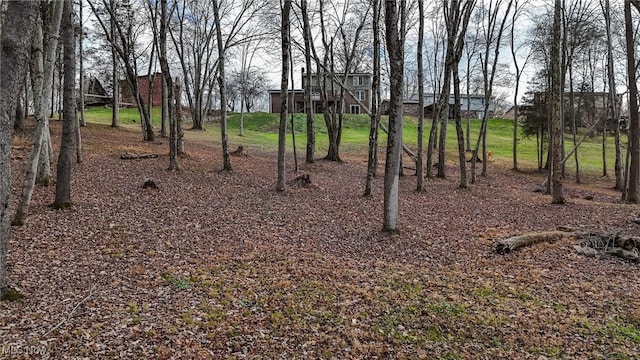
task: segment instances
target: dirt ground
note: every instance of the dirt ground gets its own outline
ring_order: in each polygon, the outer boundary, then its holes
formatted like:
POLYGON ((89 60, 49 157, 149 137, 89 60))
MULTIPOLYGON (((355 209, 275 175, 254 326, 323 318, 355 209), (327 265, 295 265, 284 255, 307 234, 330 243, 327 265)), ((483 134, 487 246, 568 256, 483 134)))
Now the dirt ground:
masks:
MULTIPOLYGON (((180 159, 181 172, 168 172, 168 140, 143 143, 139 132, 91 124, 83 130, 84 162, 75 166, 73 176, 73 208, 62 211, 52 210, 54 187, 37 187, 26 225, 14 228, 8 246, 8 276, 10 284, 26 298, 0 304, 0 357, 66 359, 218 359, 222 358, 433 359, 633 359, 640 355, 640 285, 638 264, 604 255, 586 257, 573 250, 574 238, 539 244, 504 255, 494 253, 497 239, 567 225, 598 231, 639 235, 640 226, 631 222, 640 212, 639 206, 620 203, 610 180, 588 179, 586 185, 575 186, 567 179, 567 205, 551 205, 550 197, 532 191, 543 181, 543 174, 510 172, 490 163, 489 176, 467 189, 457 189, 456 164, 450 164, 449 179, 426 180, 426 193, 415 193, 415 176, 402 177, 400 192, 400 234, 382 233, 382 177, 375 179, 373 198, 362 197, 367 159, 361 154, 347 154, 343 163, 318 162, 301 165, 300 173, 309 174, 312 186, 289 186, 285 193, 276 192, 276 155, 244 145, 249 157, 232 157, 233 172, 223 172, 219 143, 187 131, 187 156, 180 159), (123 152, 159 153, 158 159, 120 160, 123 152), (142 189, 145 178, 153 178, 159 189, 142 189)), ((29 136, 18 136, 14 148, 14 193, 19 194, 29 153, 29 136)), ((58 139, 59 123, 53 122, 54 139, 58 139)))

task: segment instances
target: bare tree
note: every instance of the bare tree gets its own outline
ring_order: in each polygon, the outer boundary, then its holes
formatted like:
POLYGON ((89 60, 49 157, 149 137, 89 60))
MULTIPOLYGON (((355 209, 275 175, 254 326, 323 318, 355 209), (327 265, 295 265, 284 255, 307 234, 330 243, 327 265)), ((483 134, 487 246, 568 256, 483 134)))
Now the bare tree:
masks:
POLYGON ((85 112, 84 85, 84 73, 83 58, 84 54, 83 47, 83 33, 84 29, 83 24, 83 14, 82 10, 83 6, 82 1, 80 1, 78 14, 79 22, 74 30, 77 30, 78 40, 78 49, 79 71, 79 95, 78 93, 80 118, 75 127, 75 133, 76 163, 82 163, 83 159, 82 154, 82 141, 81 126, 86 126, 85 112))
POLYGON ((419 18, 418 41, 417 50, 418 83, 418 130, 416 174, 417 178, 417 191, 424 191, 424 159, 423 161, 424 145, 424 71, 423 56, 424 34, 424 0, 418 0, 418 6, 419 10, 418 14, 419 18))
MULTIPOLYGON (((443 6, 444 15, 447 32, 447 42, 444 69, 444 77, 443 84, 438 103, 438 110, 440 126, 440 135, 438 149, 438 168, 437 177, 446 178, 446 131, 447 123, 450 117, 450 107, 449 102, 452 76, 457 76, 454 72, 458 67, 462 54, 467 27, 473 8, 475 4, 475 0, 465 0, 461 1, 456 0, 449 2, 448 6, 443 6)), ((456 114, 456 130, 458 141, 459 164, 461 174, 460 187, 464 188, 467 187, 466 173, 466 159, 464 150, 464 137, 458 111, 456 114)), ((456 102, 455 106, 459 107, 460 103, 460 95, 458 90, 457 96, 453 96, 456 102)), ((459 86, 459 81, 454 82, 459 86)))
POLYGON ((1 22, 0 53, 0 102, 0 161, 3 165, 0 174, 0 299, 4 298, 8 290, 8 285, 6 268, 7 245, 11 231, 10 226, 11 206, 10 196, 11 192, 11 146, 13 130, 13 115, 17 102, 17 98, 24 84, 23 75, 28 62, 30 43, 34 29, 38 27, 36 17, 38 3, 30 1, 8 0, 1 3, 7 6, 1 22))
POLYGON ((286 187, 286 165, 285 156, 286 138, 287 116, 289 102, 288 97, 289 70, 290 62, 289 58, 291 50, 290 25, 291 0, 284 0, 282 9, 281 32, 281 43, 282 49, 281 58, 282 62, 281 89, 280 93, 282 106, 281 105, 278 139, 278 164, 277 191, 285 191, 286 187))
POLYGON ((183 72, 185 93, 190 107, 192 119, 192 128, 196 130, 204 130, 205 106, 205 96, 214 90, 210 86, 215 76, 217 61, 215 54, 217 49, 215 44, 216 38, 215 26, 212 1, 201 2, 183 0, 177 4, 177 9, 172 21, 173 26, 169 27, 172 40, 183 72))
POLYGON ((312 86, 311 82, 312 52, 311 47, 314 46, 309 19, 308 8, 308 0, 301 0, 301 12, 303 23, 303 28, 304 50, 306 71, 305 73, 306 79, 304 80, 305 102, 307 137, 306 152, 305 161, 312 164, 315 160, 315 124, 313 115, 314 111, 312 104, 312 96, 311 92, 312 86))
POLYGON ((360 41, 370 8, 370 5, 364 10, 360 8, 355 14, 349 0, 339 9, 335 6, 331 7, 326 0, 320 0, 319 4, 321 37, 323 46, 323 56, 321 61, 314 47, 312 49, 318 70, 317 76, 320 94, 323 105, 323 114, 329 140, 329 145, 325 159, 332 161, 341 161, 339 153, 344 117, 344 105, 345 87, 338 83, 346 83, 349 73, 353 71, 358 63, 358 52, 360 41), (329 94, 336 99, 330 103, 329 94), (341 73, 338 69, 342 69, 341 73))
MULTIPOLYGON (((133 29, 133 9, 129 8, 126 22, 121 23, 117 12, 117 8, 114 9, 113 0, 101 0, 102 7, 99 11, 97 0, 87 0, 94 14, 108 41, 116 52, 124 67, 127 82, 135 99, 140 116, 141 125, 144 141, 154 141, 154 135, 150 114, 143 98, 139 90, 137 68, 136 41, 133 29), (100 14, 105 11, 109 17, 105 20, 100 14), (110 26, 115 26, 113 29, 107 26, 107 20, 110 26), (110 34, 114 32, 113 36, 110 34)), ((132 6, 128 1, 123 3, 125 6, 132 6)))
MULTIPOLYGON (((269 80, 263 70, 250 65, 248 60, 244 71, 240 69, 233 71, 230 77, 227 81, 227 86, 228 98, 233 97, 234 103, 236 97, 240 99, 241 131, 241 136, 243 133, 242 116, 246 113, 251 113, 255 108, 257 101, 266 94, 269 87, 269 80), (235 94, 228 94, 234 92, 235 90, 235 94)), ((252 52, 258 50, 258 48, 253 48, 252 52)), ((240 48, 245 48, 244 43, 240 48)), ((231 98, 227 103, 232 103, 231 98)))
POLYGON ((442 16, 438 16, 442 13, 441 8, 447 5, 445 2, 439 2, 437 7, 431 11, 431 19, 439 19, 431 29, 433 40, 432 61, 429 62, 430 66, 431 87, 433 94, 432 101, 434 105, 431 126, 427 148, 427 158, 426 162, 427 178, 434 178, 433 169, 433 154, 436 149, 438 134, 438 126, 440 119, 439 114, 441 110, 437 101, 437 94, 442 91, 444 75, 443 70, 443 66, 438 66, 443 61, 441 51, 446 45, 446 31, 441 30, 447 28, 442 16))
POLYGON ((50 104, 49 95, 52 91, 52 85, 54 74, 54 69, 60 24, 62 18, 63 0, 56 0, 51 3, 52 9, 52 15, 48 22, 46 32, 48 36, 45 47, 42 14, 37 18, 32 43, 31 74, 34 97, 34 107, 37 124, 33 137, 33 143, 29 163, 23 184, 21 196, 12 224, 17 225, 23 225, 28 214, 34 188, 37 179, 40 160, 44 157, 45 169, 48 164, 49 144, 46 140, 50 136, 48 124, 48 118, 46 113, 50 104))
POLYGON ((374 0, 372 5, 373 9, 373 24, 372 28, 373 36, 373 65, 372 88, 370 123, 367 174, 364 196, 371 196, 373 180, 376 175, 378 163, 377 153, 378 151, 378 132, 381 116, 379 106, 381 102, 380 80, 381 76, 380 59, 380 50, 381 48, 380 33, 381 1, 374 0))
MULTIPOLYGON (((175 117, 176 113, 175 94, 174 92, 175 88, 169 66, 167 55, 167 44, 168 20, 170 17, 170 10, 168 10, 167 0, 160 0, 160 24, 158 37, 159 43, 159 51, 158 58, 162 71, 163 83, 166 84, 166 102, 167 104, 166 115, 168 119, 170 131, 169 140, 169 147, 170 161, 168 171, 174 171, 179 170, 177 158, 178 153, 177 132, 177 120, 175 117)), ((152 10, 151 3, 149 3, 149 9, 152 10)))
POLYGON ((247 86, 249 81, 248 77, 251 69, 251 65, 254 56, 258 48, 255 46, 251 52, 250 49, 251 42, 246 42, 241 45, 241 67, 238 78, 240 86, 240 136, 244 136, 244 116, 245 108, 247 108, 246 96, 245 96, 248 92, 247 86))
POLYGON ((482 169, 482 175, 486 177, 487 171, 487 152, 486 137, 489 113, 489 105, 491 101, 499 56, 505 26, 514 0, 509 0, 506 4, 506 8, 502 14, 502 8, 504 4, 503 0, 496 1, 490 1, 486 13, 486 25, 484 35, 485 48, 481 56, 481 61, 483 73, 484 101, 483 117, 479 136, 474 149, 471 166, 472 183, 476 182, 476 165, 480 144, 482 144, 482 152, 483 156, 482 169), (503 16, 501 20, 499 16, 503 16))
MULTIPOLYGON (((607 117, 614 119, 614 124, 619 125, 619 120, 622 112, 617 100, 615 71, 616 63, 614 60, 614 46, 613 42, 614 32, 612 18, 611 7, 608 0, 604 2, 600 1, 601 8, 603 12, 605 22, 607 54, 607 68, 608 102, 608 112, 607 117)), ((624 179, 624 170, 622 162, 622 152, 619 126, 616 125, 614 131, 615 155, 615 161, 614 165, 615 175, 615 188, 623 191, 623 199, 629 196, 624 179)), ((606 147, 607 123, 605 119, 603 126, 603 140, 602 144, 603 164, 603 176, 607 176, 606 169, 606 147)), ((630 107, 633 105, 631 96, 629 102, 630 107)), ((627 52, 627 62, 628 58, 630 53, 627 52)), ((631 69, 636 69, 634 64, 631 69)), ((625 7, 629 2, 625 1, 625 7)), ((630 68, 628 74, 632 74, 630 68)), ((632 86, 630 82, 629 92, 632 86)), ((630 112, 630 118, 634 115, 630 112)), ((625 19, 625 29, 627 25, 625 19)), ((630 142, 633 140, 629 137, 630 142)), ((633 122, 629 125, 633 126, 633 122)), ((632 174, 628 174, 630 178, 632 174)))
POLYGON ((552 202, 555 204, 563 204, 566 202, 564 195, 562 177, 562 139, 563 133, 562 96, 563 87, 561 69, 562 62, 560 49, 561 45, 561 16, 562 0, 555 0, 553 22, 552 35, 551 54, 550 58, 551 80, 552 87, 551 91, 552 113, 551 128, 552 146, 550 150, 552 152, 551 181, 552 202))
POLYGON ((64 69, 63 123, 61 147, 59 153, 57 167, 57 173, 55 199, 52 207, 58 209, 68 208, 72 206, 71 193, 71 181, 72 161, 75 137, 75 128, 79 126, 77 119, 75 86, 76 70, 75 31, 73 19, 74 9, 72 0, 64 0, 64 7, 62 21, 62 29, 64 69))
MULTIPOLYGON (((119 127, 120 96, 120 83, 118 67, 118 54, 115 47, 111 46, 112 72, 111 74, 112 78, 112 114, 111 127, 119 127)), ((112 39, 116 39, 116 19, 112 18, 110 21, 110 34, 112 39)), ((109 5, 111 9, 112 13, 116 14, 116 5, 117 0, 110 0, 109 5)))
MULTIPOLYGON (((79 37, 78 41, 79 45, 79 93, 80 115, 80 126, 84 127, 86 126, 85 109, 85 94, 84 83, 85 79, 84 68, 84 36, 83 1, 81 0, 79 3, 79 10, 78 14, 79 20, 79 37)), ((79 150, 79 156, 79 164, 81 161, 81 153, 79 150)), ((80 143, 78 141, 78 146, 80 143)))
MULTIPOLYGON (((613 46, 611 20, 610 4, 608 0, 603 4, 602 0, 600 2, 604 17, 606 33, 607 55, 607 79, 605 82, 605 90, 609 84, 609 103, 607 111, 608 111, 613 119, 618 119, 616 114, 618 109, 616 101, 615 82, 615 74, 613 56, 613 46)), ((607 170, 606 147, 607 121, 603 121, 602 142, 602 146, 603 178, 608 176, 607 170)))
MULTIPOLYGON (((638 194, 638 190, 640 178, 639 172, 640 170, 640 126, 638 112, 638 94, 636 73, 635 44, 634 33, 631 10, 631 3, 640 13, 640 1, 636 0, 625 0, 624 4, 625 22, 625 34, 627 54, 628 84, 629 82, 629 114, 630 128, 629 139, 630 165, 627 196, 626 201, 630 203, 638 203, 640 200, 638 194)), ((607 9, 609 4, 607 0, 607 9)))
POLYGON ((513 104, 514 113, 513 134, 513 165, 512 170, 518 170, 517 150, 518 138, 518 124, 519 110, 518 106, 519 84, 525 68, 529 62, 533 53, 530 46, 521 64, 519 60, 519 50, 523 48, 525 44, 516 42, 516 23, 518 23, 529 1, 525 0, 521 5, 518 0, 515 0, 513 4, 514 8, 511 18, 510 39, 510 47, 513 63, 515 70, 515 78, 513 104))
POLYGON ((228 145, 227 117, 226 98, 225 65, 225 50, 222 34, 222 27, 220 21, 220 17, 218 0, 213 0, 213 6, 214 20, 216 24, 216 33, 218 52, 218 59, 217 63, 218 67, 218 81, 220 92, 221 114, 220 124, 221 130, 221 136, 223 160, 223 170, 228 171, 232 170, 228 145))
MULTIPOLYGON (((563 57, 561 73, 564 80, 568 76, 569 98, 568 111, 563 111, 566 119, 570 116, 574 149, 574 156, 576 171, 576 182, 580 183, 580 173, 577 135, 578 115, 580 115, 581 105, 586 98, 584 93, 577 99, 575 89, 575 68, 580 65, 581 60, 589 62, 592 56, 594 46, 602 41, 601 22, 597 16, 596 9, 591 1, 577 0, 570 3, 562 8, 562 34, 562 49, 563 57)), ((581 92, 592 92, 593 88, 585 88, 584 79, 579 87, 581 92)), ((620 136, 619 129, 616 136, 619 142, 620 136)), ((568 81, 563 80, 563 85, 568 81)), ((567 102, 563 100, 563 105, 567 102)))
MULTIPOLYGON (((466 130, 465 135, 466 147, 466 151, 472 151, 470 130, 471 120, 470 112, 471 106, 471 93, 472 81, 477 75, 478 70, 480 61, 478 55, 482 46, 481 26, 483 19, 483 11, 476 11, 471 20, 473 26, 469 25, 472 29, 467 30, 467 35, 465 40, 464 55, 466 60, 464 78, 465 76, 466 98, 466 102, 467 104, 465 118, 466 116, 466 130)), ((474 88, 474 94, 478 90, 474 88)))
POLYGON ((204 130, 204 122, 213 97, 215 84, 218 80, 219 62, 220 58, 217 31, 218 26, 222 29, 222 47, 226 59, 232 48, 249 43, 258 46, 258 40, 262 38, 267 30, 262 26, 251 26, 256 22, 264 8, 262 2, 255 0, 229 1, 218 1, 215 5, 218 10, 219 23, 215 22, 214 3, 210 1, 179 0, 170 28, 170 33, 183 75, 184 91, 191 111, 193 124, 192 128, 198 130, 204 130))
POLYGON ((398 2, 385 1, 385 30, 387 47, 390 63, 390 85, 389 123, 385 166, 384 187, 384 206, 383 227, 384 231, 398 231, 399 206, 398 202, 400 162, 402 146, 403 102, 404 58, 404 46, 406 30, 406 1, 402 0, 398 2))

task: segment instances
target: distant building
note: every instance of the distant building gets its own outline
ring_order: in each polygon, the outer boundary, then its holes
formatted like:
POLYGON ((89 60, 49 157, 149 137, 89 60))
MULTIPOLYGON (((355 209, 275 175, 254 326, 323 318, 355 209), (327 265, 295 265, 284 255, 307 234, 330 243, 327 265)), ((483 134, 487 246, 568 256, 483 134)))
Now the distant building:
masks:
MULTIPOLYGON (((578 127, 592 127, 594 130, 601 131, 605 123, 608 129, 614 129, 617 125, 624 129, 627 125, 627 119, 622 116, 618 119, 613 119, 611 115, 610 106, 610 96, 608 92, 574 92, 572 97, 571 93, 565 91, 564 98, 564 113, 565 125, 570 126, 574 115, 578 127), (571 105, 573 101, 573 112, 571 105)), ((526 117, 534 113, 543 116, 549 116, 551 102, 547 99, 548 94, 545 92, 535 92, 532 99, 521 106, 526 117)), ((622 107, 623 94, 617 94, 615 102, 618 109, 622 107)))
MULTIPOLYGON (((347 90, 344 94, 344 112, 354 114, 365 113, 363 106, 369 109, 371 102, 371 75, 366 73, 349 73, 344 81, 344 84, 347 90)), ((290 111, 297 113, 301 113, 305 112, 305 101, 304 92, 306 77, 305 69, 302 69, 302 89, 290 90, 289 97, 290 111)), ((321 94, 320 82, 317 74, 311 74, 312 100, 311 108, 314 113, 322 113, 324 109, 321 94)), ((337 81, 330 79, 327 75, 324 82, 325 85, 327 100, 329 108, 334 108, 337 104, 341 87, 337 81)), ((282 107, 280 90, 269 90, 270 113, 279 113, 282 107)), ((341 78, 341 74, 337 74, 337 78, 341 78)))
MULTIPOLYGON (((513 119, 516 114, 516 106, 514 105, 509 108, 505 113, 503 117, 503 118, 508 119, 513 119)), ((517 109, 518 113, 517 115, 518 119, 522 119, 524 117, 524 113, 521 105, 517 109)))
MULTIPOLYGON (((480 119, 483 117, 485 108, 485 97, 481 94, 474 94, 470 95, 462 94, 460 98, 461 105, 460 109, 462 118, 476 118, 480 119)), ((435 109, 434 104, 438 102, 439 98, 439 94, 429 93, 424 93, 424 105, 423 114, 427 117, 433 117, 435 109)), ((418 98, 418 94, 413 94, 403 102, 403 113, 409 115, 418 116, 419 112, 418 98)), ((449 118, 453 118, 454 114, 455 99, 453 95, 449 95, 449 118)), ((389 100, 384 100, 381 106, 382 114, 388 114, 389 106, 389 100)), ((489 101, 489 105, 488 109, 490 117, 493 116, 494 110, 493 96, 489 101)))
MULTIPOLYGON (((138 88, 141 96, 145 105, 149 100, 149 94, 151 91, 151 102, 152 106, 162 106, 162 73, 158 72, 151 75, 151 85, 150 87, 149 75, 137 76, 138 88)), ((120 80, 121 100, 123 106, 129 105, 132 106, 137 106, 137 102, 133 94, 133 92, 127 80, 120 80)))
POLYGON ((84 88, 84 103, 86 107, 93 106, 102 106, 111 105, 113 100, 112 96, 110 96, 97 78, 93 76, 85 76, 84 79, 83 90, 84 88))

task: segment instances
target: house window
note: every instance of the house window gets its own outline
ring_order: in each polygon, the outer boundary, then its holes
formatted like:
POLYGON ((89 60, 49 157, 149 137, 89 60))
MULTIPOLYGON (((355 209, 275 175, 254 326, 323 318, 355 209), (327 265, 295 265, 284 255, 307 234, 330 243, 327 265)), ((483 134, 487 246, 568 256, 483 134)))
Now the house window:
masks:
POLYGON ((360 76, 354 76, 353 79, 353 86, 360 86, 364 85, 364 82, 362 77, 360 76))
POLYGON ((353 114, 360 114, 360 106, 358 105, 351 105, 350 108, 350 113, 353 114))
POLYGON ((366 91, 362 90, 358 90, 355 92, 356 98, 357 100, 364 101, 366 100, 366 91))

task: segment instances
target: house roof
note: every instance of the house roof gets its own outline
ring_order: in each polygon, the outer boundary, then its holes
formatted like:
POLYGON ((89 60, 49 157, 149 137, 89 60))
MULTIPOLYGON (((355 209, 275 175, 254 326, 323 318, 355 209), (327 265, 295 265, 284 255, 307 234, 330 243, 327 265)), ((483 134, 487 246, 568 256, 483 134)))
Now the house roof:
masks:
MULTIPOLYGON (((291 90, 290 89, 286 92, 290 93, 292 90, 294 94, 297 94, 304 93, 304 90, 300 89, 297 89, 291 90)), ((281 93, 281 90, 279 89, 270 89, 272 90, 268 90, 269 95, 270 94, 277 93, 281 93)))
MULTIPOLYGON (((348 75, 346 76, 372 76, 372 74, 371 73, 363 72, 351 72, 346 74, 348 75)), ((334 72, 332 72, 336 75, 339 75, 343 74, 343 71, 339 70, 334 70, 334 72)), ((316 75, 319 73, 317 72, 312 72, 311 75, 316 75)), ((330 73, 327 71, 322 73, 327 75, 330 73)), ((307 73, 303 71, 304 75, 305 74, 307 73)))
MULTIPOLYGON (((482 94, 460 94, 460 98, 463 99, 484 99, 486 95, 482 94)), ((436 97, 437 98, 438 98, 440 94, 436 93, 424 93, 425 99, 436 97)), ((418 97, 418 93, 414 93, 407 99, 411 100, 415 100, 417 102, 418 97)), ((454 94, 450 94, 449 97, 452 98, 454 97, 454 94)), ((491 96, 492 101, 496 97, 492 96, 491 96)))

